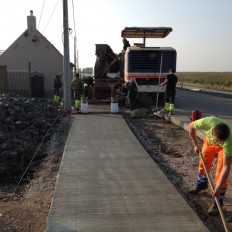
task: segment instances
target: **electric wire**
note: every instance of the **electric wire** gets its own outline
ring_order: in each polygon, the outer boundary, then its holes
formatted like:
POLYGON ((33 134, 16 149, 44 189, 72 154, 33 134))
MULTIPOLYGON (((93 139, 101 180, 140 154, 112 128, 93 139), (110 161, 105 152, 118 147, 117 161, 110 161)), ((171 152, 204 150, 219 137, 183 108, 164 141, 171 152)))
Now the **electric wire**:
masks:
POLYGON ((67 28, 63 31, 62 36, 62 42, 64 45, 64 33, 68 30, 69 35, 71 35, 73 31, 72 30, 71 28, 67 28))
POLYGON ((101 74, 99 78, 97 79, 101 79, 106 72, 107 72, 108 68, 112 66, 112 65, 118 61, 120 56, 118 55, 116 55, 116 56, 109 65, 108 65, 103 69, 98 72, 98 73, 93 76, 94 77, 99 75, 100 74, 101 74))
POLYGON ((76 29, 75 14, 74 9, 75 9, 73 0, 72 1, 73 16, 74 31, 74 63, 76 67, 77 71, 78 69, 79 68, 77 64, 78 62, 77 63, 78 58, 76 53, 77 49, 77 44, 76 29))
POLYGON ((73 0, 72 1, 73 15, 74 31, 74 32, 76 38, 76 28, 75 15, 74 8, 74 4, 73 0))
POLYGON ((42 16, 42 14, 44 9, 45 1, 47 0, 44 0, 41 12, 39 21, 38 25, 38 29, 39 29, 40 23, 42 16))
POLYGON ((42 33, 43 34, 47 28, 52 18, 58 4, 60 0, 57 0, 56 4, 49 19, 47 24, 44 29, 42 33))

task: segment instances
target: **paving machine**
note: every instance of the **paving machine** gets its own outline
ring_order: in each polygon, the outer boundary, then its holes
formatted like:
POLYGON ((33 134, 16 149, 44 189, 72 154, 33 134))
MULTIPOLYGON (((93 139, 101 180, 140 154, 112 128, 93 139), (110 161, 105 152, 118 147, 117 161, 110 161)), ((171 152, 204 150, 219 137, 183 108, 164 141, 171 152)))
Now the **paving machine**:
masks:
POLYGON ((160 86, 160 84, 165 79, 169 72, 170 68, 176 69, 176 60, 177 54, 175 49, 170 47, 146 47, 146 38, 165 38, 173 29, 169 27, 126 27, 121 32, 121 38, 143 38, 143 43, 135 44, 118 54, 113 52, 109 45, 105 44, 96 44, 96 61, 94 69, 93 85, 92 86, 90 99, 97 100, 108 100, 115 96, 115 90, 120 86, 123 81, 127 82, 133 79, 135 82, 137 87, 138 93, 142 94, 145 93, 151 96, 154 100, 158 101, 160 106, 164 104, 164 98, 165 86, 160 86))

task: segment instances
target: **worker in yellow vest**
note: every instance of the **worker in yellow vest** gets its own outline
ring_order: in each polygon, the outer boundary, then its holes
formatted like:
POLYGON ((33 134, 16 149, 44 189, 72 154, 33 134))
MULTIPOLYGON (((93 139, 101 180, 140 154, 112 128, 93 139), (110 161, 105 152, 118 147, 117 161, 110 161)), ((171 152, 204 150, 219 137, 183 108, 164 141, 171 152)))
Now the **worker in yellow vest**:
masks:
POLYGON ((57 74, 54 80, 53 89, 54 87, 54 99, 53 97, 54 102, 59 102, 60 97, 59 94, 59 90, 62 86, 62 84, 61 80, 62 76, 61 74, 57 74))
POLYGON ((71 82, 71 88, 74 101, 74 105, 75 109, 80 110, 81 104, 81 98, 84 90, 84 86, 82 81, 79 76, 79 73, 76 73, 72 81, 71 82))
POLYGON ((168 113, 173 114, 174 106, 175 97, 176 91, 176 85, 178 81, 178 79, 176 75, 173 73, 175 73, 175 69, 171 68, 169 71, 169 74, 168 74, 166 79, 159 85, 163 86, 166 85, 165 100, 165 111, 168 113))

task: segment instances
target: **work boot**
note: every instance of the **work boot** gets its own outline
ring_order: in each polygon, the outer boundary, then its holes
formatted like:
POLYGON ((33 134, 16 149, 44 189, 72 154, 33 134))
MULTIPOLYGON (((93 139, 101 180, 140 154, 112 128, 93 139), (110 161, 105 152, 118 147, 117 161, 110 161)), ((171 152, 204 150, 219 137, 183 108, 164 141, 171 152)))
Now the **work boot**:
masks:
POLYGON ((135 118, 136 116, 136 111, 135 110, 131 110, 130 113, 130 118, 135 118))
POLYGON ((174 109, 174 104, 171 103, 169 107, 169 111, 172 112, 174 109))
POLYGON ((219 211, 217 206, 215 205, 211 205, 211 206, 208 210, 208 214, 211 216, 218 216, 219 215, 219 211))
POLYGON ((200 187, 195 185, 195 186, 189 189, 188 192, 189 193, 195 195, 196 195, 201 191, 206 190, 208 188, 208 184, 206 183, 200 187))
POLYGON ((57 102, 57 95, 54 95, 53 100, 55 102, 57 102))
POLYGON ((76 109, 79 109, 81 106, 81 100, 77 99, 76 99, 74 103, 76 109))
POLYGON ((170 104, 171 103, 165 102, 165 107, 164 108, 167 113, 169 112, 170 104))
POLYGON ((194 187, 188 190, 190 191, 187 191, 191 194, 198 194, 200 191, 205 190, 208 188, 208 184, 207 177, 203 174, 199 173, 198 176, 198 178, 194 187))
MULTIPOLYGON (((212 204, 211 206, 208 210, 208 214, 211 216, 218 216, 219 214, 219 212, 216 201, 215 199, 212 200, 212 204)), ((221 207, 223 207, 224 203, 223 201, 224 201, 225 194, 227 189, 225 188, 220 190, 220 194, 218 199, 221 207)))

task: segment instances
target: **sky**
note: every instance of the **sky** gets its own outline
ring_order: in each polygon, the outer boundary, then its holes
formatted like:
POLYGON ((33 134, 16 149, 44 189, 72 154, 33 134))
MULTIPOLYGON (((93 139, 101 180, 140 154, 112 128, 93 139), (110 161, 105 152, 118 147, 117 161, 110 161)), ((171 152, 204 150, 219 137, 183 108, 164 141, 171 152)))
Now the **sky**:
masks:
MULTIPOLYGON (((232 72, 232 27, 231 23, 232 19, 232 0, 118 0, 68 0, 69 28, 72 29, 69 37, 70 53, 70 61, 74 63, 74 39, 76 34, 79 68, 94 67, 96 57, 95 54, 95 44, 108 44, 116 54, 121 52, 123 47, 121 35, 121 31, 126 27, 170 27, 174 30, 165 38, 159 39, 146 39, 146 46, 163 47, 171 47, 177 50, 177 72, 232 72)), ((0 26, 1 30, 0 41, 0 50, 6 50, 27 28, 27 16, 29 16, 31 9, 36 17, 37 28, 63 55, 63 0, 1 0, 0 26)), ((134 43, 142 43, 144 39, 135 39, 129 38, 130 45, 134 43)))

